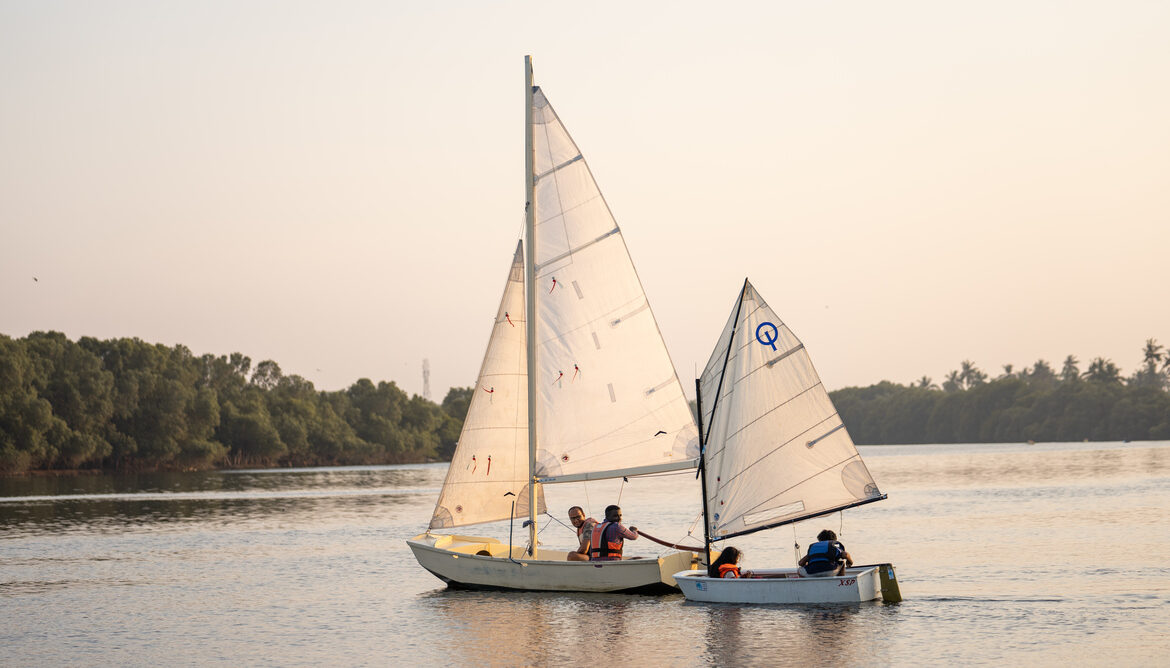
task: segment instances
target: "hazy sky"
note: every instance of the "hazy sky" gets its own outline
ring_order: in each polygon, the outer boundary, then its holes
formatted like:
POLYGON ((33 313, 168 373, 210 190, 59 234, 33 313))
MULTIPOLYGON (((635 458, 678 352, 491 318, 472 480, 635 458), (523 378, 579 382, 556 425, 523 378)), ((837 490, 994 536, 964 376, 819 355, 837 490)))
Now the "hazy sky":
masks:
POLYGON ((242 352, 334 391, 363 376, 422 392, 421 360, 430 358, 432 397, 439 401, 450 386, 473 385, 523 218, 523 55, 533 54, 536 78, 579 144, 622 229, 685 388, 706 360, 746 275, 806 344, 828 388, 943 376, 966 358, 995 376, 1003 365, 1106 356, 1131 373, 1147 337, 1170 345, 1167 263, 1170 242, 1170 3, 1164 2, 595 2, 66 2, 0 1, 0 332, 17 338, 35 330, 186 345, 196 354, 242 352))

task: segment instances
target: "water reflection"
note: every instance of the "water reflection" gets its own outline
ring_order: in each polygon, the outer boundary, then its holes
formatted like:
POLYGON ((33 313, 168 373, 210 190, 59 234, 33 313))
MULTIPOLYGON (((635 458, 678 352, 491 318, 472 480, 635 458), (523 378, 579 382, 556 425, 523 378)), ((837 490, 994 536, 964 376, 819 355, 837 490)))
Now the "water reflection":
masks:
POLYGON ((34 536, 73 531, 93 532, 164 531, 192 524, 235 525, 302 525, 322 522, 323 517, 334 523, 364 522, 374 510, 385 511, 387 516, 399 515, 401 510, 431 503, 445 470, 433 467, 370 467, 355 469, 317 469, 258 471, 209 471, 205 473, 13 478, 0 479, 0 537, 34 536))
MULTIPOLYGON (((299 665, 579 665, 609 656, 643 665, 815 665, 829 660, 846 665, 1069 664, 1104 655, 1120 666, 1164 663, 1170 599, 1170 447, 1163 445, 1072 446, 1064 448, 1018 445, 867 448, 864 456, 890 500, 835 517, 735 539, 755 566, 788 565, 821 527, 837 530, 856 559, 896 562, 906 602, 896 605, 771 607, 688 604, 678 595, 664 597, 452 591, 416 564, 404 541, 427 524, 446 467, 392 467, 0 480, 0 547, 1 663, 16 665, 111 665, 176 662, 299 665), (1141 545, 1118 564, 1117 545, 1141 545), (1021 545, 1044 559, 1020 563, 1021 545)), ((686 504, 698 505, 694 474, 547 492, 560 516, 573 503, 620 503, 639 526, 676 540, 695 521, 686 504)), ((542 540, 561 547, 573 539, 573 531, 546 521, 542 540)), ((508 525, 471 530, 507 539, 508 525)), ((654 548, 638 540, 632 547, 643 553, 654 548)))
POLYGON ((423 486, 434 487, 441 482, 446 466, 434 465, 421 465, 413 467, 393 467, 387 466, 188 472, 89 474, 0 478, 0 497, 92 495, 158 493, 242 492, 285 490, 316 490, 384 488, 408 489, 423 486))

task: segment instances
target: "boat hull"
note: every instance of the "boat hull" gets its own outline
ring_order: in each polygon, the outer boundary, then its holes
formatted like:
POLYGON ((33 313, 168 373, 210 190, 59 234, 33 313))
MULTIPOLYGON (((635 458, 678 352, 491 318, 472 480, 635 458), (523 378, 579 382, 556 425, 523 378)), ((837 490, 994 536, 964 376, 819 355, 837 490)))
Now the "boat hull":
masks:
POLYGON ((524 547, 507 545, 491 538, 455 535, 439 535, 426 533, 407 541, 419 564, 452 588, 464 589, 654 594, 659 593, 676 593, 678 589, 673 573, 699 567, 691 552, 673 552, 661 557, 632 558, 619 561, 595 562, 569 562, 565 551, 541 549, 537 560, 525 559, 524 547))
MULTIPOLYGON (((708 577, 702 571, 675 572, 674 577, 687 600, 713 603, 762 604, 857 603, 883 598, 883 579, 893 583, 893 566, 882 565, 850 569, 842 576, 820 577, 799 577, 795 569, 773 569, 753 570, 751 574, 765 577, 735 578, 720 579, 708 577), (889 568, 885 578, 879 573, 879 569, 889 568)), ((895 600, 887 595, 886 600, 895 600)))

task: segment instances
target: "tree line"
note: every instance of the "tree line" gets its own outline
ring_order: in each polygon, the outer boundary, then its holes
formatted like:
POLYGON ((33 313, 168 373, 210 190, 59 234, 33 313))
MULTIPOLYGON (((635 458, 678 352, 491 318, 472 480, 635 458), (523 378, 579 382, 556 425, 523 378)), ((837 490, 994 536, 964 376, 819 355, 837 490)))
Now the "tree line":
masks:
MULTIPOLYGON (((59 332, 35 332, 20 340, 0 335, 0 473, 58 469, 144 470, 255 466, 301 466, 403 463, 451 459, 474 389, 452 387, 441 404, 407 394, 394 383, 360 379, 344 391, 320 391, 299 375, 284 375, 275 361, 253 362, 243 354, 194 356, 184 345, 169 347, 126 338, 107 340, 84 337, 73 343, 59 332)), ((1018 371, 1008 364, 994 380, 969 360, 948 374, 940 386, 927 377, 906 385, 884 381, 873 386, 844 388, 829 394, 855 441, 863 444, 1170 439, 1170 354, 1151 338, 1143 350, 1143 364, 1127 378, 1111 360, 1095 357, 1082 373, 1079 360, 1070 355, 1058 371, 1044 359, 1018 371)))
POLYGON ((299 375, 284 375, 275 361, 267 360, 254 365, 244 354, 194 356, 184 345, 169 347, 126 338, 107 340, 84 337, 74 343, 59 332, 35 332, 19 340, 0 334, 0 472, 13 473, 50 469, 146 470, 279 465, 298 466, 404 463, 451 458, 471 396, 471 388, 452 388, 440 406, 417 395, 410 397, 394 383, 361 379, 342 391, 320 391, 299 375))
POLYGON ((849 387, 829 393, 855 442, 865 444, 891 444, 1049 441, 1170 440, 1170 354, 1153 339, 1148 339, 1142 351, 1142 364, 1130 377, 1123 377, 1118 365, 1102 357, 1093 358, 1082 373, 1078 359, 1070 354, 1058 370, 1043 359, 1018 371, 1008 364, 994 380, 968 360, 947 375, 940 387, 927 376, 907 385, 885 382, 867 387, 849 387))

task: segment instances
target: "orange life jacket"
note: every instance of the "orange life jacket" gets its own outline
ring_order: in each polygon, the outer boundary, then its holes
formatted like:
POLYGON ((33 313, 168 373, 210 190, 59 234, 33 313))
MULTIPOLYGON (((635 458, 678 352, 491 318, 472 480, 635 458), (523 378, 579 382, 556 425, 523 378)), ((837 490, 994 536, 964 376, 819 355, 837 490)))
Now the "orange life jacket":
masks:
POLYGON ((622 556, 622 551, 624 544, 624 540, 618 533, 619 524, 612 522, 602 522, 594 527, 590 541, 589 557, 591 561, 596 560, 620 560, 622 556))
POLYGON ((727 563, 719 566, 718 569, 718 577, 723 578, 737 578, 741 577, 739 567, 734 564, 727 563))

